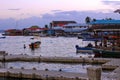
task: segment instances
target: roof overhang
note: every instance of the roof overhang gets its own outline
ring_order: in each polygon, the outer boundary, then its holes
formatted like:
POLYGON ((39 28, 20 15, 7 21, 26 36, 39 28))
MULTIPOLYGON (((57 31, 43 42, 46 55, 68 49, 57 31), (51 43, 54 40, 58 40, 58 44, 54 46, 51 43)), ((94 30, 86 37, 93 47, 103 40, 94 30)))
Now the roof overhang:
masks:
POLYGON ((104 31, 109 31, 113 32, 120 31, 120 29, 94 29, 94 31, 101 31, 106 32, 104 31))

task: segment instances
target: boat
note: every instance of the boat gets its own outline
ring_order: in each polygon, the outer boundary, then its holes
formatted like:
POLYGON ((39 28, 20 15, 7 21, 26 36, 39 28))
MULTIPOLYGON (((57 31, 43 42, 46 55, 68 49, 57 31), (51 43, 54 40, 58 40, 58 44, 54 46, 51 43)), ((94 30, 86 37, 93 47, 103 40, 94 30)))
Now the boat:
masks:
POLYGON ((92 47, 86 47, 88 46, 84 47, 79 47, 78 45, 74 46, 76 47, 76 53, 93 53, 92 47))
POLYGON ((82 32, 82 33, 78 35, 78 39, 82 39, 84 41, 101 41, 103 38, 100 36, 95 37, 93 34, 94 33, 86 32, 82 32))
POLYGON ((3 36, 1 37, 0 38, 1 39, 3 39, 7 37, 3 36))
POLYGON ((32 49, 39 48, 41 43, 40 41, 36 41, 36 42, 29 44, 29 47, 32 49))
POLYGON ((101 38, 96 38, 92 37, 94 38, 90 37, 92 38, 83 38, 83 41, 101 41, 103 39, 101 38))
POLYGON ((4 37, 1 33, 0 35, 0 39, 3 39, 7 37, 5 35, 4 37))
POLYGON ((95 54, 94 57, 98 57, 109 58, 120 58, 120 51, 118 50, 110 50, 100 49, 94 48, 92 49, 94 54, 95 54))

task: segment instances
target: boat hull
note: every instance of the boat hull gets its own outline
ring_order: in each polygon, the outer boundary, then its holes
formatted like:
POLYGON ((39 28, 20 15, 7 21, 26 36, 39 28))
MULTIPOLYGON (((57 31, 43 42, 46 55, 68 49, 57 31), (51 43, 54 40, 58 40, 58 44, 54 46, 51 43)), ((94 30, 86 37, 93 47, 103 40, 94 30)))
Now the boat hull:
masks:
POLYGON ((77 44, 76 47, 76 53, 93 53, 92 48, 88 47, 79 47, 77 44))
POLYGON ((93 53, 95 53, 95 57, 99 57, 108 58, 120 58, 120 51, 116 51, 108 50, 97 49, 93 49, 93 53))
POLYGON ((29 46, 31 49, 38 48, 39 48, 41 43, 42 42, 39 41, 29 44, 29 46))

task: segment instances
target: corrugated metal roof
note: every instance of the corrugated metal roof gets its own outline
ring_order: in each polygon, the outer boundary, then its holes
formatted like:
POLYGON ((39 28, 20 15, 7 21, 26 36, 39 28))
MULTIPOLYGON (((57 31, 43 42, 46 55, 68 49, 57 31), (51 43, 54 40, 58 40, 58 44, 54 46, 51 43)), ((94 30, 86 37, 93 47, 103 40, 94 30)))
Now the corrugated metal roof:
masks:
POLYGON ((120 24, 120 20, 97 20, 89 23, 93 25, 96 24, 120 24))

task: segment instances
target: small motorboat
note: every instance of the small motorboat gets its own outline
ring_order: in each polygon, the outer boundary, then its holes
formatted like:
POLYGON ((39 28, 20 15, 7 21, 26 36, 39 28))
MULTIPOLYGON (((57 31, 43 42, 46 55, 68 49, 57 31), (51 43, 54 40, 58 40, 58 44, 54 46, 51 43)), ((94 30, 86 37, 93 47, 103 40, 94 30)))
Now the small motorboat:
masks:
POLYGON ((7 37, 5 35, 4 37, 1 33, 0 35, 0 39, 3 39, 7 37))
POLYGON ((41 43, 40 41, 36 41, 36 42, 29 44, 29 47, 32 49, 39 48, 41 43))

